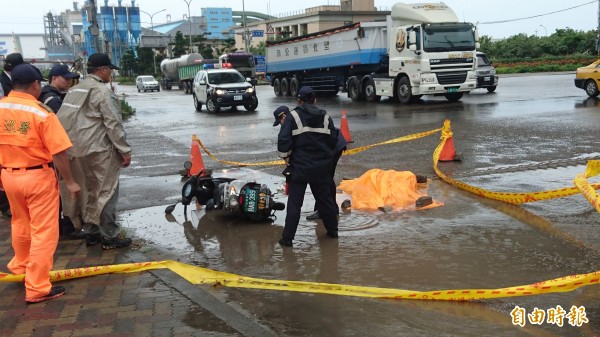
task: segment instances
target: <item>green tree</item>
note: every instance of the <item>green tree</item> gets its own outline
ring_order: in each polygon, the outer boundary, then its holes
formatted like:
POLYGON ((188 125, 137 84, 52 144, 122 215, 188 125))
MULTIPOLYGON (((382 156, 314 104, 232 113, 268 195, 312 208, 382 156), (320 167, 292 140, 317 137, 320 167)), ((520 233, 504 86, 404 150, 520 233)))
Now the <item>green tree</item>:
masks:
POLYGON ((181 31, 177 31, 176 36, 175 34, 175 39, 174 43, 172 43, 173 47, 172 52, 173 50, 173 56, 177 58, 185 54, 188 46, 186 44, 186 40, 185 40, 181 31))
POLYGON ((132 77, 138 73, 139 67, 139 63, 135 56, 135 53, 132 47, 121 57, 120 67, 121 75, 125 77, 132 77))
POLYGON ((230 53, 236 52, 237 50, 237 48, 235 46, 235 38, 229 38, 223 42, 223 46, 219 54, 230 53))
POLYGON ((254 54, 255 55, 266 55, 266 42, 261 40, 257 46, 250 46, 249 49, 250 53, 254 54))

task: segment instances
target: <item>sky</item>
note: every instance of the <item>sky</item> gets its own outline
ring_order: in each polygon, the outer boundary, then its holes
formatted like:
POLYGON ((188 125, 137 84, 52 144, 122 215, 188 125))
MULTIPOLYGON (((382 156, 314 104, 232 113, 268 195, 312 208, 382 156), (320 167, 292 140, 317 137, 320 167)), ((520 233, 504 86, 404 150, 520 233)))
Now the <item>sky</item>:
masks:
MULTIPOLYGON (((521 33, 540 36, 550 35, 558 29, 570 28, 583 31, 596 30, 598 26, 598 1, 582 0, 561 1, 555 0, 446 0, 445 3, 454 10, 460 20, 479 24, 480 35, 488 35, 495 39, 504 38, 521 33)), ((78 2, 80 9, 85 1, 67 0, 26 0, 20 2, 23 6, 13 2, 10 6, 4 6, 0 14, 0 34, 15 33, 44 33, 43 16, 50 11, 57 14, 73 7, 73 2, 78 2)), ((324 5, 339 5, 339 0, 304 0, 300 1, 242 0, 191 0, 189 9, 192 16, 200 16, 202 7, 227 7, 240 11, 244 8, 248 11, 254 11, 279 16, 297 14, 309 7, 324 5)), ((178 20, 188 13, 188 0, 138 0, 134 2, 141 10, 152 14, 166 8, 166 11, 154 15, 153 20, 154 25, 167 22, 166 15, 170 13, 172 22, 178 20)), ((383 10, 390 10, 396 0, 375 0, 375 6, 383 10)), ((142 27, 150 27, 150 16, 142 13, 142 27)), ((120 2, 124 6, 131 6, 131 0, 124 0, 120 2)), ((108 0, 109 5, 118 5, 118 0, 108 0)), ((98 6, 104 6, 105 0, 96 0, 98 6)), ((406 3, 427 2, 427 0, 419 1, 402 1, 406 3)))

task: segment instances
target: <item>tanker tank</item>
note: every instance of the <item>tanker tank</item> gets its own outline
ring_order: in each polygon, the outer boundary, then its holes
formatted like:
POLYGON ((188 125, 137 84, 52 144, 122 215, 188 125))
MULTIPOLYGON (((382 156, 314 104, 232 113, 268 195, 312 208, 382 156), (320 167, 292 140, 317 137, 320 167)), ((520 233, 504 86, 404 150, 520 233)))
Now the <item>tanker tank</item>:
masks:
POLYGON ((181 87, 178 71, 179 67, 193 64, 202 62, 203 58, 200 54, 196 53, 191 53, 193 54, 183 55, 179 58, 167 59, 163 60, 160 65, 161 72, 163 73, 164 77, 161 84, 165 90, 170 90, 170 86, 177 85, 181 87))

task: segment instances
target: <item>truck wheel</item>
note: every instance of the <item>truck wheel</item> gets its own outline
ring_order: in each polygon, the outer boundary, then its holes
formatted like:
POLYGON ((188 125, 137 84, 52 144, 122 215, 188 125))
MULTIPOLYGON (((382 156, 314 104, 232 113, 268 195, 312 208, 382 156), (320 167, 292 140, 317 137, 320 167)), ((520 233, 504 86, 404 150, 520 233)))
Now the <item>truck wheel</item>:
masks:
POLYGON ((255 111, 258 105, 258 100, 254 95, 252 103, 244 104, 244 108, 248 111, 251 112, 255 111))
POLYGON ((495 86, 491 86, 493 87, 487 87, 487 91, 490 93, 494 92, 495 91, 497 87, 495 86))
POLYGON ((585 82, 584 87, 586 92, 589 97, 597 97, 599 94, 598 87, 596 83, 593 79, 590 79, 585 82))
POLYGON ((193 98, 195 109, 196 111, 200 112, 202 109, 202 105, 197 99, 196 95, 194 94, 193 93, 193 98))
POLYGON ((281 81, 281 92, 283 96, 290 96, 290 79, 288 78, 282 78, 281 81))
POLYGON ((411 101, 412 91, 410 82, 408 78, 404 76, 399 79, 396 90, 396 95, 399 103, 403 104, 407 104, 411 101))
POLYGON ((218 113, 220 109, 218 105, 211 96, 210 98, 207 99, 206 106, 208 112, 211 113, 218 113))
POLYGON ((353 101, 362 101, 364 98, 360 90, 358 79, 355 77, 351 77, 348 83, 348 94, 349 98, 353 101))
POLYGON ((456 102, 460 100, 462 98, 463 94, 462 92, 457 92, 459 93, 449 93, 445 94, 446 99, 451 102, 456 102))
POLYGON ((370 102, 379 102, 382 96, 376 95, 376 91, 375 84, 373 79, 369 77, 366 81, 365 83, 364 90, 364 95, 367 101, 370 102))
POLYGON ((297 97, 300 86, 300 83, 297 77, 295 76, 291 79, 290 86, 290 95, 293 97, 297 97))
POLYGON ((282 96, 281 87, 281 83, 279 78, 277 78, 273 80, 273 86, 274 94, 279 97, 282 96))

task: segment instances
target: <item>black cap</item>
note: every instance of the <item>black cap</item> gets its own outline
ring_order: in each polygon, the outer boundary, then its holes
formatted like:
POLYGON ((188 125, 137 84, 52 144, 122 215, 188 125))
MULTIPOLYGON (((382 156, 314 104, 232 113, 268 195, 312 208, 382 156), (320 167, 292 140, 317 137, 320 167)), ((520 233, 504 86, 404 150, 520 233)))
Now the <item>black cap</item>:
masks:
POLYGON ((63 64, 57 64, 52 67, 49 73, 49 78, 53 77, 54 76, 61 76, 70 79, 79 78, 80 76, 79 74, 75 73, 69 71, 69 67, 67 65, 63 64))
POLYGON ((11 73, 11 79, 14 84, 28 84, 37 81, 43 81, 45 80, 42 75, 39 69, 34 66, 27 63, 23 63, 14 67, 11 73))
POLYGON ((14 67, 20 64, 24 63, 24 59, 20 53, 13 53, 8 55, 7 55, 4 61, 4 70, 9 71, 13 71, 14 67))
POLYGON ((280 116, 289 112, 289 108, 286 106, 280 106, 273 112, 275 119, 273 126, 276 126, 280 124, 280 116))
POLYGON ((114 65, 113 65, 108 55, 104 53, 95 53, 91 55, 90 55, 87 62, 87 67, 100 68, 98 67, 106 66, 110 67, 112 69, 118 69, 120 68, 114 65))
POLYGON ((315 96, 315 92, 314 91, 311 87, 307 86, 302 86, 298 92, 298 98, 303 100, 304 101, 309 101, 313 100, 315 96))

